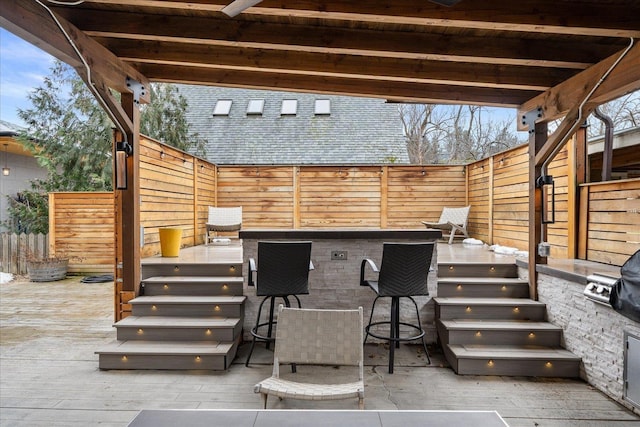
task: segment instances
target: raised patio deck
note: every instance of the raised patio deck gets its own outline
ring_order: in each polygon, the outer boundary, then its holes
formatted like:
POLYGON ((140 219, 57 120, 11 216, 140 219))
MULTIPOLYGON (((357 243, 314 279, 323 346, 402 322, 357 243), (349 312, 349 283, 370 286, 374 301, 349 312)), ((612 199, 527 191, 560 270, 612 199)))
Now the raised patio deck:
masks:
MULTIPOLYGON (((100 371, 94 350, 114 339, 113 318, 113 283, 81 284, 78 277, 51 283, 33 283, 22 280, 0 286, 0 426, 125 426, 143 409, 260 409, 260 398, 253 393, 253 385, 271 374, 271 353, 259 345, 254 354, 251 367, 245 368, 243 364, 248 345, 242 345, 238 357, 227 372, 196 371, 182 372, 158 371, 100 371)), ((367 345, 365 349, 366 409, 371 410, 495 410, 512 426, 640 427, 640 418, 580 380, 560 379, 458 376, 447 367, 442 354, 434 350, 432 366, 425 366, 419 346, 402 346, 396 357, 396 367, 394 375, 387 374, 387 354, 383 346, 367 345)), ((322 402, 284 401, 277 403, 279 409, 354 409, 350 401, 322 402)), ((460 253, 461 245, 439 245, 439 257, 455 256, 459 260, 463 257, 471 262, 495 255, 474 249, 460 253)), ((194 247, 193 252, 204 250, 194 247)))

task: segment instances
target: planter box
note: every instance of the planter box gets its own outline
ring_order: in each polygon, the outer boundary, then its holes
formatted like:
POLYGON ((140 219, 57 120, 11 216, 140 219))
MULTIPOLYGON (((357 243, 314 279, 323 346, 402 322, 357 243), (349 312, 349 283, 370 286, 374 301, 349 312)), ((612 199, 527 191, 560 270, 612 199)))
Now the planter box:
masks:
POLYGON ((31 282, 47 282, 61 280, 66 278, 69 259, 60 259, 50 258, 36 261, 27 261, 27 271, 31 282))

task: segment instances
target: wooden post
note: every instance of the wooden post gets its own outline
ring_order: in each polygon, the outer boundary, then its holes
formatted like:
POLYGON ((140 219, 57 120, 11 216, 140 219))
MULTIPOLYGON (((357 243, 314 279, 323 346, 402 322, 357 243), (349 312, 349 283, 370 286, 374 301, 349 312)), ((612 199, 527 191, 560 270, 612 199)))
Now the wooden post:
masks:
POLYGON ((388 166, 382 166, 380 172, 380 228, 387 228, 388 224, 388 176, 389 170, 388 166))
POLYGON ((489 162, 488 195, 489 193, 488 210, 488 240, 490 244, 494 244, 494 235, 493 237, 494 229, 494 176, 495 172, 494 165, 495 156, 491 156, 488 160, 489 162))
POLYGON ((193 230, 194 228, 193 237, 193 244, 194 246, 198 245, 198 228, 199 196, 199 163, 198 159, 192 156, 193 164, 192 176, 193 180, 193 230))
POLYGON ((121 106, 133 124, 133 129, 127 129, 127 139, 133 150, 132 155, 127 158, 127 190, 117 190, 121 192, 122 219, 120 233, 122 240, 122 267, 123 291, 135 291, 135 296, 139 294, 141 275, 140 255, 141 243, 140 212, 140 184, 139 180, 140 134, 139 108, 132 93, 121 93, 121 106))
POLYGON ((574 137, 575 144, 575 157, 574 161, 575 173, 574 191, 575 195, 573 206, 575 210, 573 215, 569 217, 569 221, 573 220, 575 222, 574 229, 575 234, 569 242, 573 244, 573 251, 568 251, 568 257, 573 258, 586 259, 586 254, 579 248, 586 248, 586 240, 581 242, 582 236, 581 230, 584 226, 586 230, 586 223, 583 225, 582 210, 583 203, 582 196, 582 191, 580 191, 580 185, 586 183, 588 179, 588 169, 587 130, 587 126, 582 126, 576 133, 574 137))
POLYGON ((539 242, 546 240, 546 229, 543 233, 542 222, 542 201, 541 192, 536 190, 536 178, 541 175, 542 166, 536 164, 536 156, 538 152, 547 140, 547 131, 548 127, 546 122, 535 123, 535 130, 529 134, 529 240, 529 256, 528 265, 530 298, 537 300, 537 279, 536 264, 546 264, 546 258, 538 256, 537 246, 539 242))

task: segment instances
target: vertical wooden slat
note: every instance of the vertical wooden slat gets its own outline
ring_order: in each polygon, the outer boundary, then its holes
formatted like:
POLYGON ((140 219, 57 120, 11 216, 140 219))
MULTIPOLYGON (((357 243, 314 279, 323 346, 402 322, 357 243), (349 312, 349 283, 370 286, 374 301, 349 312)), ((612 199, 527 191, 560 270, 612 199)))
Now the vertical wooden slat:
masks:
POLYGON ((488 189, 489 195, 488 210, 488 226, 488 240, 490 244, 494 244, 494 232, 493 234, 494 226, 494 188, 495 168, 494 166, 495 158, 493 155, 489 160, 489 178, 488 189))
POLYGON ((380 173, 380 228, 387 228, 388 224, 388 172, 389 174, 388 166, 382 166, 380 173))
POLYGON ((568 193, 567 196, 568 201, 567 212, 567 245, 566 258, 575 258, 577 253, 576 242, 577 242, 576 238, 578 218, 577 209, 577 202, 578 198, 576 194, 577 189, 576 180, 576 160, 575 155, 576 139, 576 135, 567 142, 567 149, 568 153, 567 160, 567 172, 568 178, 567 189, 568 193))
POLYGON ((55 205, 56 207, 55 198, 55 193, 50 193, 48 196, 48 211, 50 214, 48 220, 49 224, 49 246, 48 250, 50 255, 54 256, 56 248, 55 249, 56 235, 56 225, 55 216, 50 213, 56 213, 55 205))
POLYGON ((580 193, 579 204, 580 202, 579 215, 578 250, 578 258, 585 260, 587 259, 588 242, 589 202, 589 187, 580 187, 580 193))
POLYGON ((298 229, 300 228, 301 219, 300 218, 300 176, 300 167, 294 166, 292 171, 293 189, 293 228, 298 229))
POLYGON ((199 173, 200 169, 198 160, 194 158, 192 164, 193 162, 193 175, 192 173, 193 181, 192 185, 193 189, 193 201, 192 205, 193 215, 193 223, 192 225, 194 230, 192 244, 194 246, 198 244, 197 232, 198 228, 199 198, 199 173))

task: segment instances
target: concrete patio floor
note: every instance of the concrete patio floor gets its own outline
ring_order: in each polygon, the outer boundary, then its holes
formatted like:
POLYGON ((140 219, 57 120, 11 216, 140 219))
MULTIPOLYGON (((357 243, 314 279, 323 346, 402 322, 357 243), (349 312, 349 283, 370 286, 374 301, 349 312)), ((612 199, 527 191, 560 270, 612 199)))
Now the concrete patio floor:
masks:
MULTIPOLYGON (((95 349, 115 339, 113 320, 113 283, 83 284, 78 276, 58 282, 34 284, 23 279, 0 285, 0 426, 126 426, 141 409, 260 409, 260 396, 253 393, 253 385, 271 374, 271 352, 258 345, 249 368, 243 366, 248 345, 242 345, 238 357, 228 372, 192 371, 99 371, 95 349)), ((510 426, 640 427, 640 418, 580 380, 496 377, 458 376, 446 366, 441 353, 433 349, 432 366, 425 366, 424 357, 418 345, 405 345, 397 355, 395 374, 387 373, 387 352, 381 345, 367 344, 365 351, 365 402, 367 410, 496 410, 510 426)), ((313 402, 272 399, 268 407, 280 409, 357 409, 357 401, 313 402)), ((312 369, 301 373, 311 376, 318 374, 312 369)))

